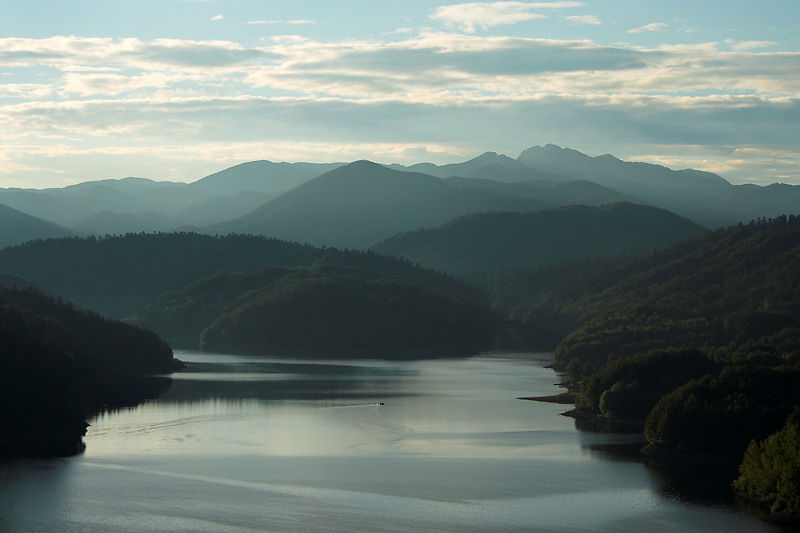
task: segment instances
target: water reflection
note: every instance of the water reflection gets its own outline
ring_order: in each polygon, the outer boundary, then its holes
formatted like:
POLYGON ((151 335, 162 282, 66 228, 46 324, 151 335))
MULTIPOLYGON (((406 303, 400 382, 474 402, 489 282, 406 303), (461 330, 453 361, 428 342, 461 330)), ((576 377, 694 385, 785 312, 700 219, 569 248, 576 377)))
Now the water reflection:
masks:
POLYGON ((387 398, 413 395, 403 391, 397 382, 415 377, 416 372, 405 367, 356 364, 351 365, 310 362, 282 362, 261 359, 241 360, 232 356, 222 361, 204 361, 202 356, 189 353, 183 353, 189 360, 183 370, 174 374, 172 386, 158 398, 161 403, 182 403, 212 400, 244 401, 249 400, 272 401, 295 401, 299 400, 377 402, 387 398))
POLYGON ((111 411, 129 408, 134 408, 144 402, 158 398, 168 391, 172 384, 172 378, 164 376, 127 376, 119 378, 106 377, 103 385, 103 397, 107 402, 100 407, 98 411, 111 411))
MULTIPOLYGON (((582 450, 590 456, 605 460, 643 464, 645 471, 649 476, 654 489, 660 498, 683 505, 698 506, 726 511, 736 511, 762 517, 767 514, 751 502, 737 496, 732 489, 732 480, 738 476, 738 469, 735 464, 707 461, 664 461, 644 457, 642 449, 648 442, 642 433, 613 433, 613 426, 594 423, 575 419, 582 450)), ((781 530, 776 524, 775 529, 781 530)))
POLYGON ((391 363, 357 361, 319 364, 206 354, 175 354, 190 363, 184 372, 173 374, 170 387, 136 408, 118 408, 99 415, 88 432, 86 454, 30 477, 23 471, 32 462, 13 465, 12 481, 0 484, 0 532, 220 530, 229 531, 297 530, 334 531, 676 531, 771 531, 775 530, 728 507, 704 506, 674 496, 673 489, 683 494, 679 479, 630 459, 638 436, 576 431, 573 420, 559 416, 563 405, 520 401, 518 397, 554 394, 556 377, 542 356, 500 354, 472 359, 391 363))

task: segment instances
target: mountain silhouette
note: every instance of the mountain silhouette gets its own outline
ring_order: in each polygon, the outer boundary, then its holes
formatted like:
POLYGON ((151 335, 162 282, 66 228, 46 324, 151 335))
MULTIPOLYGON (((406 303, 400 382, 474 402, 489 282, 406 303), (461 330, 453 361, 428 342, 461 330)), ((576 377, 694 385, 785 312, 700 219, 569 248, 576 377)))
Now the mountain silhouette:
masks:
POLYGON ((700 226, 660 208, 628 203, 619 203, 600 207, 578 206, 562 207, 529 213, 513 213, 507 212, 483 213, 465 216, 434 229, 420 230, 397 235, 375 244, 370 249, 378 253, 402 257, 426 267, 454 274, 490 269, 512 270, 520 268, 572 261, 596 257, 642 252, 665 247, 677 241, 701 235, 706 231, 700 226))
POLYGON ((349 248, 361 248, 381 239, 403 231, 436 226, 464 214, 497 210, 528 211, 539 208, 547 204, 531 198, 517 197, 477 188, 455 188, 438 178, 420 173, 399 171, 368 161, 358 161, 338 168, 307 182, 244 216, 229 222, 209 227, 209 232, 226 233, 252 233, 313 244, 349 248))
POLYGON ((75 233, 66 228, 48 221, 32 216, 0 203, 0 248, 36 239, 43 239, 71 236, 75 233))

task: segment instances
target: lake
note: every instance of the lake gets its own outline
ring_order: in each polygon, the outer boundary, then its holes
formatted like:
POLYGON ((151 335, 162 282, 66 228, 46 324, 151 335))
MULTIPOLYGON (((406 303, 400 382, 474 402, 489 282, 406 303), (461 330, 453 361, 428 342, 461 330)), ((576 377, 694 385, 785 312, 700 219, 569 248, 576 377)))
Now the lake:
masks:
POLYGON ((315 362, 176 351, 175 356, 189 363, 185 371, 173 375, 169 390, 137 407, 106 412, 90 422, 84 455, 64 459, 15 461, 3 467, 0 483, 0 532, 297 531, 620 531, 677 532, 782 531, 750 515, 714 475, 645 466, 639 459, 640 436, 578 431, 573 420, 559 415, 567 406, 521 400, 517 397, 557 394, 557 374, 544 366, 552 360, 551 354, 487 354, 472 358, 405 362, 363 361, 315 362))

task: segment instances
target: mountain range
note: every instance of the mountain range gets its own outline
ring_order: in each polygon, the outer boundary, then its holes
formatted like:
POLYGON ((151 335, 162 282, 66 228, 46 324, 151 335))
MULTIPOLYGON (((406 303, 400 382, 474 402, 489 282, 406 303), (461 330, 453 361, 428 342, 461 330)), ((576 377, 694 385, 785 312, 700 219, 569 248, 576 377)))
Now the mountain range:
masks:
POLYGON ((32 238, 58 237, 70 234, 97 235, 186 230, 210 233, 251 233, 325 246, 364 248, 401 232, 433 228, 465 215, 494 211, 527 212, 569 205, 599 206, 619 202, 645 204, 663 208, 710 229, 796 211, 800 203, 800 186, 774 184, 769 186, 733 185, 717 174, 693 170, 674 170, 655 164, 623 161, 609 154, 593 157, 551 144, 527 149, 515 159, 492 151, 458 164, 381 165, 365 161, 326 164, 253 161, 231 167, 191 183, 161 182, 140 178, 92 181, 61 188, 41 189, 0 189, 0 204, 58 226, 43 226, 14 213, 15 224, 9 223, 0 246, 19 243, 32 238), (22 230, 29 225, 37 231, 22 230))
POLYGON ((65 237, 75 235, 74 231, 54 223, 22 212, 0 203, 0 248, 10 245, 37 239, 65 237))
POLYGON ((456 219, 438 227, 399 234, 376 243, 370 249, 381 254, 404 257, 423 266, 456 275, 489 270, 496 270, 507 273, 521 268, 588 259, 593 257, 623 255, 663 248, 678 241, 700 236, 708 231, 698 225, 661 208, 622 202, 599 207, 579 206, 567 206, 526 213, 500 212, 473 214, 456 219))

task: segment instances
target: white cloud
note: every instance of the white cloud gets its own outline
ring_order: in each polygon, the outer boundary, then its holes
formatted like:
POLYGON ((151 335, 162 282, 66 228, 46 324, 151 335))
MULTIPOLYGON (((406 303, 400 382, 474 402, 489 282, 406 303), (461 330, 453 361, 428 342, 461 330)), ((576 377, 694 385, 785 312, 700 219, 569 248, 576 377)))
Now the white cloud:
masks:
POLYGON ((656 22, 658 23, 651 23, 634 29, 628 30, 628 33, 635 34, 635 33, 652 32, 660 32, 664 31, 668 28, 668 24, 664 23, 656 22))
POLYGON ((48 66, 62 69, 105 70, 117 68, 168 69, 180 68, 206 70, 210 68, 232 67, 254 59, 269 59, 270 54, 263 50, 245 47, 238 43, 227 41, 197 41, 173 39, 159 39, 151 41, 143 41, 134 38, 118 39, 57 36, 44 39, 0 38, 0 66, 23 67, 48 66))
POLYGON ((10 97, 30 99, 43 99, 51 96, 53 92, 53 87, 47 84, 20 83, 22 84, 0 84, 0 98, 6 97, 10 97))
MULTIPOLYGON (((0 150, 9 168, 19 169, 63 168, 68 175, 87 179, 77 163, 118 150, 126 164, 142 165, 142 175, 173 178, 144 170, 175 167, 177 159, 204 145, 210 152, 189 157, 192 169, 225 156, 213 147, 238 146, 236 163, 249 158, 340 160, 363 158, 409 161, 412 155, 471 155, 490 148, 510 153, 542 140, 575 147, 595 145, 614 131, 614 142, 684 147, 717 145, 791 151, 800 135, 800 53, 772 52, 751 44, 732 51, 733 42, 632 48, 627 46, 602 46, 590 41, 475 36, 448 32, 429 32, 392 39, 320 42, 297 36, 279 36, 256 48, 226 41, 55 38, 45 39, 0 39, 0 65, 15 64, 14 77, 3 76, 0 88, 0 150), (40 164, 49 152, 63 158, 40 164), (352 147, 337 153, 336 146, 352 147)), ((773 175, 800 177, 787 162, 773 175)), ((693 154, 697 161, 718 161, 714 158, 693 154)), ((747 160, 741 153, 723 161, 747 160)), ((735 174, 745 166, 731 166, 735 174)))
POLYGON ((142 89, 165 88, 185 78, 184 76, 169 76, 162 73, 157 73, 135 76, 127 76, 110 73, 83 74, 73 73, 67 73, 64 77, 64 83, 61 90, 66 93, 73 93, 85 96, 95 96, 99 95, 110 96, 116 96, 123 93, 142 89))
POLYGON ((725 42, 731 46, 734 51, 745 51, 757 49, 770 47, 776 45, 777 43, 770 41, 735 41, 728 38, 725 42))
POLYGON ((535 3, 512 1, 504 2, 484 2, 460 4, 438 7, 430 18, 442 22, 449 28, 457 28, 469 33, 474 33, 478 27, 485 29, 493 26, 513 24, 530 20, 545 18, 542 14, 534 12, 534 10, 577 7, 585 5, 581 2, 564 1, 560 2, 539 2, 535 3))
POLYGON ((220 21, 224 19, 224 16, 220 14, 219 14, 209 19, 212 21, 220 21))
POLYGON ((405 27, 401 27, 393 31, 387 32, 386 32, 382 35, 399 35, 408 34, 413 32, 412 28, 405 27))
POLYGON ((578 15, 576 16, 566 16, 565 19, 575 24, 586 25, 601 25, 602 23, 598 17, 594 15, 578 15))
POLYGON ((247 22, 247 24, 252 25, 266 25, 277 24, 300 25, 310 25, 317 24, 317 20, 303 19, 298 19, 294 20, 256 20, 247 22))

